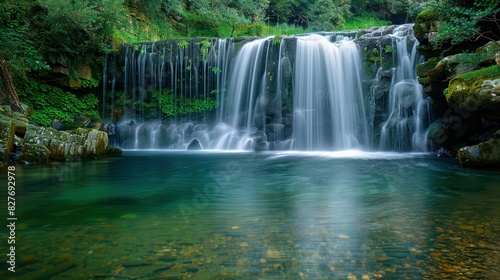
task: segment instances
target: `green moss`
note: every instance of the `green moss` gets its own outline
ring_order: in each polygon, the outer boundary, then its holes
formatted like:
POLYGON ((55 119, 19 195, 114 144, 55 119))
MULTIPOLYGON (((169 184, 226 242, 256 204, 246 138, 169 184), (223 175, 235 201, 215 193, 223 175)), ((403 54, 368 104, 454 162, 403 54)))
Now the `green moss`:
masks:
POLYGON ((429 9, 422 11, 417 17, 414 23, 426 22, 438 20, 438 14, 434 11, 430 9, 429 9))
POLYGON ((458 75, 450 81, 448 89, 444 92, 447 101, 450 106, 456 108, 464 107, 475 108, 475 104, 479 104, 478 97, 476 93, 478 89, 480 89, 484 80, 500 78, 500 72, 497 65, 481 69, 479 70, 458 75))
POLYGON ((425 62, 417 65, 416 68, 416 72, 417 76, 422 77, 426 77, 431 69, 435 68, 439 61, 439 58, 431 58, 425 62))
POLYGON ((107 146, 106 149, 106 156, 109 157, 121 157, 122 155, 122 150, 119 148, 112 146, 107 146))
POLYGON ((438 16, 434 11, 430 10, 425 10, 419 14, 415 20, 414 31, 415 36, 422 42, 420 43, 426 43, 427 41, 426 34, 431 31, 435 31, 435 26, 434 22, 438 20, 438 16))
POLYGON ((474 83, 476 81, 480 79, 482 80, 489 79, 499 76, 500 76, 500 72, 497 66, 495 65, 475 71, 464 73, 456 76, 450 83, 450 84, 454 82, 455 80, 462 81, 468 84, 474 83))
POLYGON ((382 20, 373 15, 369 15, 365 16, 356 16, 347 18, 345 23, 344 26, 342 26, 341 30, 354 30, 366 28, 369 28, 377 26, 384 26, 391 25, 391 21, 382 20))

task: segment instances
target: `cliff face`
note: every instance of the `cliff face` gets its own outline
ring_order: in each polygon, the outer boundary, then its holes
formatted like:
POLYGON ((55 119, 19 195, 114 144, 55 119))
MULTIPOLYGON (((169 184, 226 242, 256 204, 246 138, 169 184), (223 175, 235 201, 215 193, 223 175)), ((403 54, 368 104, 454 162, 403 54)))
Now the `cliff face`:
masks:
POLYGON ((500 42, 467 42, 457 45, 444 45, 440 48, 436 48, 429 43, 438 30, 440 23, 436 15, 429 11, 424 11, 417 19, 414 27, 416 36, 420 44, 417 49, 426 59, 424 63, 417 65, 418 81, 423 85, 425 93, 433 98, 435 106, 434 110, 437 115, 437 120, 432 124, 428 134, 434 149, 443 147, 457 153, 463 166, 500 166, 500 143, 495 136, 500 132, 500 65, 498 65, 500 50, 500 42))

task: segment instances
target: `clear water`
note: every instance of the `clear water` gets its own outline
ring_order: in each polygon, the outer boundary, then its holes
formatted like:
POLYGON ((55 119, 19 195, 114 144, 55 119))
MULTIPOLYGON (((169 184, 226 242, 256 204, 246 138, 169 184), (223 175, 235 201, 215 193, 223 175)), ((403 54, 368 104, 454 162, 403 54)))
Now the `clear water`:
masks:
MULTIPOLYGON (((367 153, 356 151, 321 153, 285 152, 281 153, 126 151, 123 158, 36 166, 17 166, 16 274, 10 273, 4 260, 0 265, 0 279, 35 279, 433 279, 500 279, 500 171, 463 169, 455 159, 438 159, 424 154, 367 153)), ((7 254, 7 232, 4 228, 0 251, 7 254)), ((6 173, 1 172, 1 182, 7 182, 6 173)))

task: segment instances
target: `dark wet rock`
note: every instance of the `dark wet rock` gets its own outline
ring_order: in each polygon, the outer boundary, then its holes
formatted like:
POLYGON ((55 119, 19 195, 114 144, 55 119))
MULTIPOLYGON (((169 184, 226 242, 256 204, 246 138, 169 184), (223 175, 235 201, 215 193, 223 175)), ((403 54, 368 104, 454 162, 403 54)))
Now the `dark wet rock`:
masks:
POLYGON ((187 148, 187 150, 201 150, 202 148, 200 141, 196 138, 194 139, 193 139, 190 143, 187 148))
POLYGON ((60 122, 58 119, 54 119, 52 123, 52 128, 53 128, 59 131, 68 130, 73 130, 79 128, 88 128, 92 129, 101 130, 101 129, 103 125, 101 121, 100 120, 96 120, 86 116, 76 116, 72 122, 68 122, 64 123, 60 122))
POLYGON ((267 141, 264 141, 262 137, 258 137, 255 139, 254 146, 255 147, 253 147, 255 151, 264 151, 269 149, 269 145, 267 141))
POLYGON ((449 128, 448 126, 443 119, 444 118, 439 118, 430 125, 427 131, 427 136, 426 134, 427 139, 431 146, 431 150, 435 150, 438 149, 443 148, 443 146, 447 145, 452 138, 453 135, 450 135, 449 128))
POLYGON ((489 140, 476 145, 463 147, 458 152, 458 156, 461 164, 466 167, 481 167, 496 166, 500 166, 500 130, 496 132, 493 138, 489 140))
POLYGON ((436 156, 439 157, 443 157, 448 158, 453 157, 452 153, 447 149, 442 147, 436 151, 435 152, 436 156))
POLYGON ((55 129, 56 130, 60 131, 65 130, 65 128, 64 124, 59 121, 58 119, 54 119, 52 122, 52 123, 51 127, 55 129))
POLYGON ((122 149, 119 148, 114 146, 107 146, 106 151, 106 156, 109 157, 121 157, 123 152, 122 149))

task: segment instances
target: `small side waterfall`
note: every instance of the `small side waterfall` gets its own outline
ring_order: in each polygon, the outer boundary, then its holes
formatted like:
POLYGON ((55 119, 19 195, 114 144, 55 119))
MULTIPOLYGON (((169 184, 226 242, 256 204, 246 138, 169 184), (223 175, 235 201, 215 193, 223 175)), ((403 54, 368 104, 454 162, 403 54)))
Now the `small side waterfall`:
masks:
POLYGON ((259 112, 262 112, 263 100, 265 97, 267 56, 269 43, 267 38, 251 41, 243 46, 235 57, 234 66, 230 75, 227 94, 224 99, 220 99, 220 108, 219 123, 216 129, 219 134, 210 145, 210 148, 221 149, 252 149, 254 144, 255 134, 258 131, 257 126, 262 128, 264 120, 257 118, 259 112))
POLYGON ((361 69, 360 55, 356 45, 351 41, 342 41, 338 43, 330 43, 325 37, 317 35, 310 35, 303 38, 299 38, 297 44, 294 90, 294 118, 293 127, 294 149, 303 150, 336 150, 366 147, 369 137, 363 98, 360 69, 361 69))
POLYGON ((380 150, 407 151, 427 151, 427 146, 425 133, 430 122, 431 110, 430 105, 428 100, 423 98, 423 93, 422 86, 418 83, 415 68, 419 61, 420 57, 417 53, 415 47, 418 43, 413 36, 413 31, 410 25, 404 25, 397 28, 393 31, 393 47, 396 51, 398 64, 393 69, 393 78, 389 98, 388 118, 382 128, 380 142, 380 150), (413 45, 409 47, 409 39, 413 39, 413 45))
MULTIPOLYGON (((199 40, 177 40, 129 46, 124 50, 123 67, 124 71, 121 75, 122 89, 121 95, 115 99, 116 107, 120 106, 120 110, 114 110, 109 118, 114 123, 116 135, 114 142, 118 146, 128 149, 153 149, 186 148, 195 132, 199 134, 207 130, 206 122, 214 118, 216 113, 202 110, 218 100, 223 100, 229 71, 229 62, 232 57, 233 44, 231 39, 221 39, 199 40)), ((200 135, 201 140, 207 137, 200 135)))

